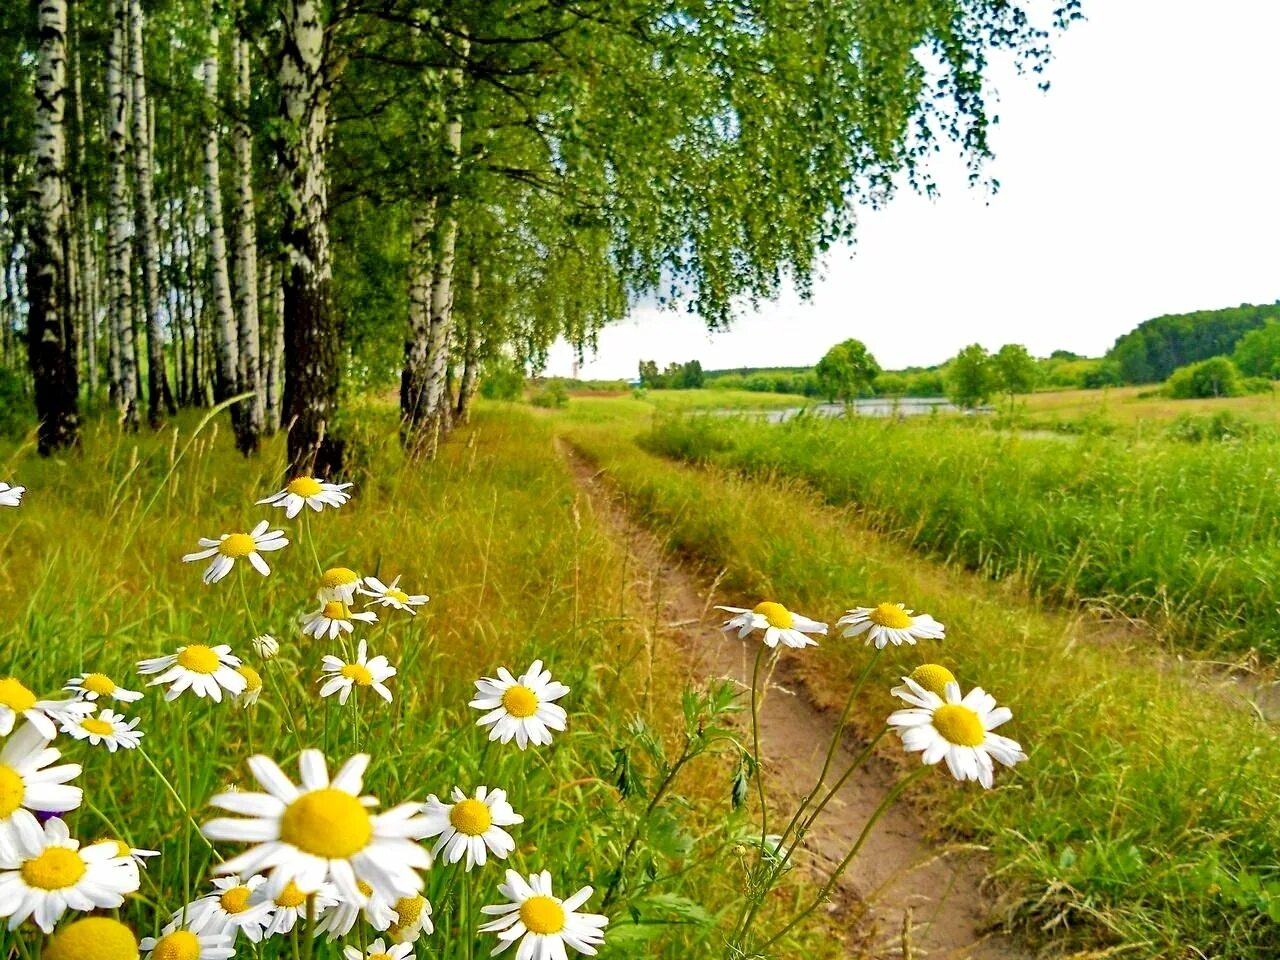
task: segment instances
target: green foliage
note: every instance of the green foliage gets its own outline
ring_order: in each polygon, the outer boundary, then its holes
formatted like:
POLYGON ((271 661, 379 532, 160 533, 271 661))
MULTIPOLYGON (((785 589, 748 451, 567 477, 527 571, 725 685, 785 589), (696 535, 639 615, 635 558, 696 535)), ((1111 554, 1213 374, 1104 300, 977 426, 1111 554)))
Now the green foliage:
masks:
POLYGON ((26 433, 35 427, 35 411, 28 392, 25 379, 17 373, 0 367, 0 437, 14 439, 26 433))
POLYGON ((1212 358, 1188 365, 1175 371, 1169 379, 1166 388, 1168 395, 1177 399, 1241 396, 1246 392, 1244 381, 1234 363, 1228 357, 1212 357, 1212 358))
POLYGON ((1033 390, 1039 380, 1039 369, 1036 362, 1022 344, 1005 344, 990 360, 991 379, 995 389, 1011 398, 1015 395, 1029 393, 1033 390))
POLYGON ((566 406, 569 401, 569 395, 564 383, 558 379, 551 379, 544 382, 541 387, 535 390, 530 397, 530 403, 536 407, 557 409, 566 406))
POLYGON ((480 381, 480 395, 488 399, 512 401, 519 398, 523 392, 525 381, 524 370, 522 366, 507 356, 501 354, 486 361, 480 381))
POLYGON ((1105 357, 1117 364, 1122 383, 1151 383, 1166 380, 1177 368, 1212 357, 1230 355, 1239 341, 1250 331, 1264 326, 1268 320, 1280 317, 1280 305, 1244 305, 1238 307, 1162 316, 1146 321, 1119 338, 1105 357))
POLYGON ((654 389, 698 389, 704 385, 704 373, 700 362, 696 359, 683 363, 671 362, 660 374, 656 362, 651 360, 639 362, 639 377, 642 387, 654 389))
POLYGON ((981 405, 989 399, 996 385, 991 358, 985 348, 975 343, 964 348, 945 367, 945 377, 947 395, 958 407, 973 408, 981 405))
POLYGON ((862 342, 851 338, 833 346, 816 365, 814 372, 823 394, 830 400, 851 404, 857 397, 870 392, 880 371, 880 366, 862 342))
POLYGON ((1166 434, 1169 439, 1192 443, 1211 442, 1230 442, 1251 438, 1260 432, 1257 424, 1228 410, 1221 410, 1208 415, 1182 414, 1167 427, 1166 434))
POLYGON ((1280 380, 1280 320, 1269 319, 1260 327, 1249 331, 1237 342, 1232 357, 1239 370, 1246 375, 1280 380))

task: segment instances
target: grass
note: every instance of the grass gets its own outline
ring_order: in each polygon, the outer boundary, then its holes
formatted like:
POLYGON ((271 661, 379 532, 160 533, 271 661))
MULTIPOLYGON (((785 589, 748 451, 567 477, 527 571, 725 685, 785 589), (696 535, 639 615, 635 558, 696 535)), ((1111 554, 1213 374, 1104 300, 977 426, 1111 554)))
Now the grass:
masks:
MULTIPOLYGON (((168 704, 153 690, 129 712, 141 717, 142 749, 113 754, 64 737, 56 742, 69 760, 83 764, 84 806, 68 815, 72 835, 87 840, 109 835, 160 852, 120 914, 142 937, 206 887, 211 860, 239 848, 219 843, 216 855, 192 829, 214 814, 205 801, 227 785, 253 789, 244 761, 255 750, 270 755, 296 777, 295 756, 303 745, 322 748, 333 766, 361 748, 374 756, 364 784, 386 806, 450 789, 504 786, 525 823, 511 829, 518 845, 508 864, 493 862, 471 874, 438 863, 426 876, 437 933, 418 942, 416 956, 472 959, 494 946, 493 935, 474 935, 478 906, 495 902, 503 868, 550 871, 561 897, 588 883, 597 888, 586 910, 600 911, 603 891, 617 887, 603 957, 716 955, 742 896, 742 846, 754 829, 747 814, 730 809, 731 763, 702 739, 728 707, 725 701, 678 695, 680 672, 641 626, 619 547, 579 507, 571 478, 552 446, 550 425, 526 410, 486 407, 428 469, 406 465, 398 452, 394 410, 371 404, 355 412, 350 450, 356 497, 347 507, 295 521, 253 502, 278 488, 279 439, 256 461, 239 458, 226 431, 185 417, 163 434, 128 437, 101 423, 89 431, 81 454, 40 461, 26 444, 0 448, 0 475, 30 488, 22 508, 0 512, 0 640, 8 654, 4 669, 46 697, 81 670, 105 671, 126 687, 143 689, 133 663, 193 643, 226 643, 266 676, 263 700, 248 710, 184 696, 168 704), (349 644, 302 638, 295 618, 312 606, 319 569, 339 564, 386 579, 403 573, 405 588, 434 595, 417 618, 388 609, 367 635, 371 646, 398 666, 392 705, 357 695, 346 708, 315 695, 322 654, 349 652, 349 644), (468 705, 475 679, 505 665, 519 674, 537 657, 568 686, 569 729, 549 748, 523 751, 487 744, 468 705), (216 536, 269 518, 285 528, 292 544, 269 557, 273 574, 264 579, 241 563, 225 581, 205 588, 198 566, 179 562, 201 536, 216 536), (267 631, 283 641, 281 656, 265 664, 253 654, 248 640, 267 631), (678 779, 671 768, 691 748, 697 756, 678 779)), ((832 956, 840 942, 807 926, 779 945, 784 955, 832 956)), ((30 925, 0 936, 0 957, 37 957, 42 939, 30 925)), ((299 941, 280 936, 251 951, 259 960, 298 955, 299 941)), ((305 941, 302 955, 336 959, 339 946, 305 941)), ((781 902, 798 902, 805 881, 793 876, 778 893, 781 902)), ((376 936, 359 924, 356 945, 376 936)))
MULTIPOLYGON (((723 598, 740 605, 771 597, 819 619, 832 619, 850 605, 892 600, 932 613, 949 626, 945 644, 889 650, 874 685, 854 706, 855 717, 869 736, 893 707, 887 690, 892 680, 928 659, 948 665, 966 688, 979 684, 1015 710, 1007 731, 1028 749, 1029 761, 998 776, 995 790, 962 789, 940 772, 915 793, 940 837, 972 838, 990 849, 1010 920, 1057 951, 1099 950, 1088 955, 1154 958, 1271 958, 1280 950, 1280 831, 1271 812, 1280 790, 1280 745, 1272 728, 1117 631, 1108 640, 1083 638, 1080 619, 1040 605, 1014 582, 993 583, 923 558, 900 541, 868 530, 861 513, 824 504, 809 486, 776 473, 764 477, 711 467, 693 468, 652 454, 633 442, 648 426, 644 409, 630 400, 578 404, 558 421, 567 438, 602 467, 633 513, 686 557, 722 574, 723 598)), ((903 451, 872 443, 841 448, 844 460, 825 450, 826 433, 804 434, 808 455, 852 466, 909 492, 914 472, 951 489, 950 474, 965 471, 960 456, 943 461, 913 435, 902 435, 903 451)), ((850 674, 867 662, 865 647, 833 638, 799 656, 812 687, 838 703, 850 674)), ((757 456, 783 459, 790 441, 776 436, 757 456)), ((966 496, 990 504, 997 487, 972 483, 966 496)))
POLYGON ((646 441, 657 452, 695 461, 707 461, 758 476, 780 474, 806 481, 831 504, 856 506, 866 524, 994 578, 1018 576, 1048 598, 1068 602, 1089 601, 1153 623, 1169 641, 1188 649, 1239 654, 1255 648, 1270 658, 1280 654, 1280 582, 1275 581, 1280 529, 1280 441, 1265 436, 1234 443, 1135 442, 1127 437, 1054 438, 972 428, 952 420, 895 422, 867 418, 851 421, 800 418, 778 425, 743 418, 701 417, 660 420, 646 441))
POLYGON ((815 401, 811 398, 801 395, 770 393, 709 387, 695 390, 651 390, 642 392, 641 399, 660 412, 672 412, 702 410, 775 410, 811 406, 815 401))
POLYGON ((1173 399, 1153 394, 1159 387, 1149 385, 1086 390, 1067 390, 1039 392, 1018 398, 1018 405, 1033 426, 1051 428, 1085 420, 1111 424, 1116 427, 1159 436, 1170 422, 1186 416, 1209 416, 1225 411, 1253 422, 1275 426, 1280 424, 1280 405, 1275 394, 1201 399, 1173 399))

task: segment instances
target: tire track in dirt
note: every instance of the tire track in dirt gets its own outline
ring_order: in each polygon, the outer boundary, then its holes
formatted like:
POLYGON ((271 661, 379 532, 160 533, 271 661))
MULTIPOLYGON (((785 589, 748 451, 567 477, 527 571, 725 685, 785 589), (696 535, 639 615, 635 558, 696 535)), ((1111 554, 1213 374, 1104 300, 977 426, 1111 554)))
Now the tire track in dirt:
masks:
MULTIPOLYGON (((992 902, 982 891, 986 865, 971 848, 937 847, 925 839, 923 826, 906 804, 898 802, 882 817, 839 885, 828 911, 853 919, 859 956, 921 960, 1024 960, 1033 954, 994 928, 992 902)), ((755 647, 719 630, 722 621, 712 610, 716 585, 672 560, 657 537, 632 520, 597 468, 566 441, 555 441, 594 515, 626 551, 630 585, 646 605, 652 629, 666 637, 671 647, 687 651, 690 678, 728 677, 749 690, 755 647)), ((795 669, 795 659, 784 654, 775 669, 761 713, 761 748, 772 804, 785 803, 786 817, 819 775, 836 717, 816 706, 795 669)), ((895 781, 892 766, 873 757, 862 772, 850 778, 805 839, 799 859, 823 879, 854 843, 865 822, 895 781)), ((848 730, 827 780, 837 778, 865 743, 848 730)))

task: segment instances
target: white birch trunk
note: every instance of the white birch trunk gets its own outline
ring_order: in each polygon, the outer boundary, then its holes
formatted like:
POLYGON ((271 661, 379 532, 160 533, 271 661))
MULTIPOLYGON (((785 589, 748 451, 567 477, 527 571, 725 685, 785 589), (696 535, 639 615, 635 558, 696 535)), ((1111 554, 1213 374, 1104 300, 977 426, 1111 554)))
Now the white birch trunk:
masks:
POLYGON ((264 423, 264 379, 260 359, 260 328, 254 192, 252 181, 252 137, 248 122, 250 103, 250 73, 249 44, 239 25, 232 38, 233 92, 234 116, 232 138, 235 167, 237 215, 236 219, 235 268, 239 347, 238 379, 240 392, 252 391, 253 397, 244 404, 237 437, 239 447, 244 454, 255 451, 259 445, 264 423))
POLYGON ((109 202, 108 251, 109 270, 113 294, 110 321, 113 339, 116 348, 119 379, 117 393, 123 426, 129 430, 137 429, 139 422, 139 380, 132 320, 132 216, 128 183, 127 149, 129 98, 124 81, 124 63, 128 33, 128 0, 111 0, 112 31, 106 56, 106 89, 108 101, 108 142, 111 168, 109 202))
POLYGON ((139 240, 140 272, 147 339, 148 420, 153 429, 162 424, 162 409, 168 398, 162 310, 160 305, 158 276, 160 261, 154 194, 154 172, 151 123, 145 77, 144 18, 140 0, 129 0, 131 99, 134 173, 136 200, 135 217, 139 240))
POLYGON ((401 386, 402 443, 415 454, 423 452, 425 428, 428 420, 426 399, 429 375, 431 302, 435 204, 433 200, 421 208, 414 217, 411 230, 408 283, 408 313, 401 386))
MULTIPOLYGON (((215 344, 217 359, 215 401, 220 402, 235 395, 238 382, 238 332, 233 310, 228 265, 220 180, 219 135, 216 117, 217 111, 219 35, 216 23, 211 23, 203 69, 205 96, 204 187, 206 224, 211 278, 215 344)), ((239 420, 239 411, 233 411, 233 423, 239 420)))

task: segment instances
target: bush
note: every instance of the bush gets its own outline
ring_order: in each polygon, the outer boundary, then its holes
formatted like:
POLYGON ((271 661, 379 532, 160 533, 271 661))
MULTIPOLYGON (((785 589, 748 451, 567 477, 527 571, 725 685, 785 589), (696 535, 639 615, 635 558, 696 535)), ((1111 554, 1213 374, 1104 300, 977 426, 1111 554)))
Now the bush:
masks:
POLYGON ((1201 416, 1184 414, 1171 423, 1166 432, 1169 439, 1192 443, 1211 442, 1230 442, 1249 438, 1258 433, 1258 425, 1228 410, 1221 410, 1211 415, 1201 416))
POLYGON ((1234 363, 1228 357, 1213 357, 1208 359, 1179 368, 1170 376, 1165 389, 1169 396, 1179 399, 1239 396, 1246 392, 1245 383, 1234 363))
POLYGON ((0 436, 11 438, 18 438, 35 426, 35 415, 31 400, 27 393, 25 381, 17 374, 5 369, 0 369, 0 436))
POLYGON ((486 362, 480 386, 480 395, 488 399, 503 400, 517 400, 523 391, 525 381, 523 368, 510 358, 500 356, 486 362))
POLYGON ((569 398, 568 393, 563 383, 558 380, 551 380, 546 383, 543 388, 535 392, 530 398, 530 402, 533 406, 543 408, 562 408, 567 405, 569 398))

